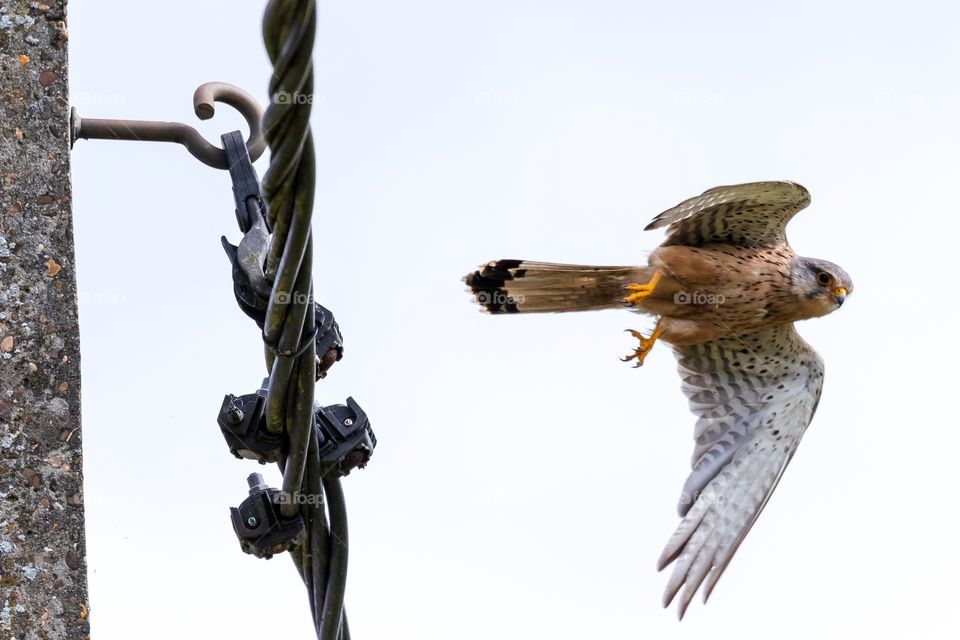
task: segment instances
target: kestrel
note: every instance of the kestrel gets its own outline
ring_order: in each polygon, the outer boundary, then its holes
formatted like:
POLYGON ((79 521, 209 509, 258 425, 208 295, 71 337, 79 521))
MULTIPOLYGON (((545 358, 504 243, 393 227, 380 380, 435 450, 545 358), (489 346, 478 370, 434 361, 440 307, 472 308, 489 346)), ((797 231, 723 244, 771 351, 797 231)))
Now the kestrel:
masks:
POLYGON ((840 307, 854 287, 846 271, 827 261, 797 256, 788 243, 784 229, 791 218, 811 202, 807 189, 792 182, 760 182, 713 188, 660 214, 645 229, 668 227, 666 240, 649 256, 648 266, 583 266, 515 260, 492 261, 464 278, 479 304, 491 313, 563 312, 623 307, 658 318, 650 337, 631 331, 641 344, 626 360, 641 365, 657 339, 671 344, 678 361, 683 390, 696 417, 692 470, 683 488, 678 508, 682 520, 659 559, 658 570, 675 563, 662 600, 666 608, 682 588, 678 610, 680 619, 702 583, 704 603, 770 497, 814 415, 821 394, 824 369, 822 359, 796 332, 793 322, 826 315, 840 307))

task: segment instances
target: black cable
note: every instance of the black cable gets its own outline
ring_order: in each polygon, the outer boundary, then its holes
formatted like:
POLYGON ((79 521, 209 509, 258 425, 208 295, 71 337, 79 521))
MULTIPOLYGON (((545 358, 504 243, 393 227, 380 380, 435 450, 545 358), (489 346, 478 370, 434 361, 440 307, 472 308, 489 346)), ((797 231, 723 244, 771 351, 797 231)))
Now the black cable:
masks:
POLYGON ((307 501, 291 500, 280 505, 283 514, 288 517, 300 512, 306 527, 306 539, 292 555, 306 587, 319 640, 345 640, 350 638, 343 610, 347 563, 347 526, 345 501, 338 478, 323 478, 314 405, 314 388, 317 373, 316 332, 313 297, 311 221, 315 186, 315 158, 309 122, 313 92, 312 56, 316 30, 316 4, 314 0, 269 0, 263 19, 263 40, 274 70, 269 89, 272 99, 261 123, 271 152, 270 164, 262 183, 263 197, 267 205, 267 220, 273 233, 264 264, 264 275, 274 282, 263 325, 263 339, 273 350, 267 349, 266 358, 271 374, 264 412, 269 431, 287 433, 288 443, 286 458, 281 461, 284 494, 290 497, 305 496, 307 501))
POLYGON ((326 597, 321 618, 320 638, 338 638, 342 618, 348 559, 348 536, 347 517, 345 501, 340 480, 336 478, 324 478, 323 483, 330 519, 330 553, 326 597))

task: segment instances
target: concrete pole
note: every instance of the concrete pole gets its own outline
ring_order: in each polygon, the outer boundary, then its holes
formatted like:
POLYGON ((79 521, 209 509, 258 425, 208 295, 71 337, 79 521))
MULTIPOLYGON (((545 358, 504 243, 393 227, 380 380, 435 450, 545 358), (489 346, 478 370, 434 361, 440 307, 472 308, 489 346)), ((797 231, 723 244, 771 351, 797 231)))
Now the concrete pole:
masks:
POLYGON ((66 0, 0 0, 0 283, 0 637, 23 640, 87 638, 89 630, 83 507, 78 319, 71 205, 66 0))

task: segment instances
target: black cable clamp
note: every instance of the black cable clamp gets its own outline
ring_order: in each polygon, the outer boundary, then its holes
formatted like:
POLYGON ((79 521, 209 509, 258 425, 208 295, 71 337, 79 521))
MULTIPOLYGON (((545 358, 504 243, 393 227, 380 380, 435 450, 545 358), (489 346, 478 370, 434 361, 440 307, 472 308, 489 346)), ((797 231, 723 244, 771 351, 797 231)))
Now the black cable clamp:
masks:
MULTIPOLYGON (((253 226, 255 222, 248 214, 248 200, 254 197, 256 206, 265 220, 267 209, 261 195, 259 179, 251 160, 241 133, 238 130, 221 135, 221 139, 228 162, 228 168, 231 179, 234 196, 238 224, 242 232, 247 233, 253 226)), ((268 225, 266 231, 270 231, 268 225)))
POLYGON ((230 245, 225 236, 220 239, 233 267, 234 293, 241 310, 262 327, 272 287, 263 270, 264 262, 269 247, 270 231, 267 221, 267 210, 261 195, 258 177, 243 142, 242 136, 238 130, 221 136, 228 162, 234 198, 236 219, 244 236, 237 246, 230 245))
POLYGON ((258 392, 241 396, 225 395, 217 420, 230 451, 236 458, 256 460, 262 464, 269 462, 280 462, 282 455, 282 437, 278 434, 271 433, 266 427, 264 415, 269 378, 265 378, 258 392))
POLYGON ((365 467, 371 457, 376 444, 376 438, 366 414, 352 397, 348 397, 345 405, 339 404, 317 408, 315 412, 318 435, 319 451, 322 475, 337 477, 348 475, 352 469, 365 467))
MULTIPOLYGON (((315 417, 322 475, 340 477, 347 475, 355 468, 363 468, 370 459, 377 442, 367 415, 353 398, 348 397, 345 404, 325 406, 315 404, 315 417)), ((257 392, 240 396, 229 394, 224 397, 217 420, 230 451, 237 458, 255 460, 263 464, 280 461, 283 457, 283 440, 281 435, 272 433, 267 429, 264 413, 269 377, 257 392)))
POLYGON ((280 506, 283 494, 280 490, 266 486, 260 474, 255 473, 248 476, 249 495, 237 508, 231 507, 230 511, 233 527, 243 551, 256 557, 270 559, 273 555, 287 551, 302 543, 305 537, 305 527, 302 517, 298 514, 288 518, 282 516, 280 506))
MULTIPOLYGON (((240 132, 234 131, 221 137, 228 160, 236 208, 237 221, 244 236, 237 246, 232 245, 225 236, 221 238, 222 245, 231 263, 235 297, 241 310, 263 330, 272 287, 263 270, 264 259, 269 246, 269 228, 266 215, 267 211, 262 199, 258 179, 240 132)), ((332 312, 319 304, 314 303, 316 332, 317 380, 324 378, 329 368, 343 357, 343 338, 332 312)))

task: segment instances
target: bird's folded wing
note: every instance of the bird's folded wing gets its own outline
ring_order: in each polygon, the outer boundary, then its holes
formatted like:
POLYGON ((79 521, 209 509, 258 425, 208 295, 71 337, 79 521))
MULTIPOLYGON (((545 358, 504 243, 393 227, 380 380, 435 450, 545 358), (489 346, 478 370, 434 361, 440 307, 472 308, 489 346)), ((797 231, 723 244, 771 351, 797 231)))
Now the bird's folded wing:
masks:
POLYGON ((768 500, 814 414, 822 390, 823 364, 818 355, 796 332, 790 324, 735 338, 727 338, 691 347, 676 348, 683 389, 697 418, 693 465, 680 500, 680 514, 685 516, 658 561, 658 570, 676 561, 664 595, 665 607, 685 585, 679 604, 680 618, 705 578, 704 602, 768 500))
POLYGON ((786 243, 785 227, 791 218, 810 203, 810 193, 801 185, 784 181, 770 181, 715 187, 660 214, 647 226, 647 230, 669 226, 664 246, 677 245, 701 246, 712 243, 723 243, 747 247, 775 247, 786 243))

